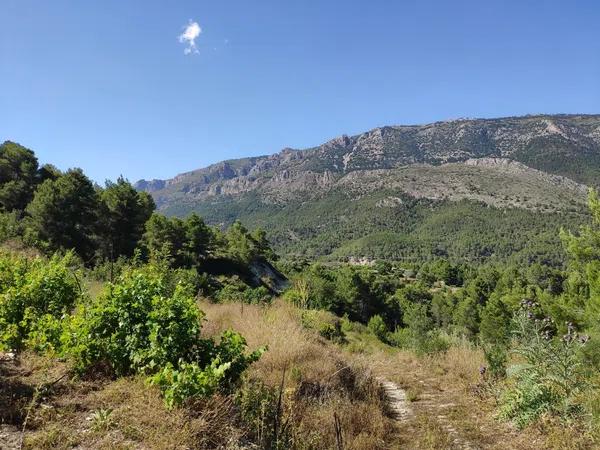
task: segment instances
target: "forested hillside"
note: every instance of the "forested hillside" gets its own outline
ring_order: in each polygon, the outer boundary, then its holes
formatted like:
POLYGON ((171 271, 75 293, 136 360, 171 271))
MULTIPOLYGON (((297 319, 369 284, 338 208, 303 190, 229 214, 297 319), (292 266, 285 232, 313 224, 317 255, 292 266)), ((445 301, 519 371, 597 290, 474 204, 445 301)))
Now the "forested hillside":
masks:
POLYGON ((344 136, 312 149, 302 150, 286 149, 275 155, 227 161, 166 180, 140 181, 135 185, 139 189, 151 193, 161 211, 168 215, 183 217, 193 210, 201 215, 212 225, 225 226, 237 219, 265 229, 271 237, 276 250, 284 255, 320 257, 331 260, 342 260, 349 256, 357 257, 420 260, 435 252, 453 259, 506 261, 516 255, 524 261, 558 261, 555 250, 559 247, 556 235, 561 226, 571 226, 589 220, 584 205, 588 187, 598 185, 600 169, 600 116, 558 115, 447 121, 427 125, 383 127, 352 137, 344 136))
POLYGON ((273 213, 286 227, 310 213, 325 219, 330 211, 345 217, 316 239, 344 257, 353 254, 353 246, 388 251, 385 243, 397 241, 407 253, 398 255, 392 244, 388 259, 360 265, 289 257, 280 260, 263 229, 248 230, 239 220, 224 229, 209 227, 198 214, 172 219, 154 211, 154 201, 123 178, 96 187, 78 168, 63 172, 51 166, 40 167, 33 152, 11 141, 0 145, 0 242, 0 443, 10 448, 144 448, 385 449, 390 448, 593 449, 600 445, 599 337, 600 199, 592 189, 586 203, 564 218, 568 227, 558 233, 551 206, 499 208, 462 199, 435 201, 377 191, 379 204, 353 202, 356 209, 336 210, 343 197, 330 197, 289 218, 273 213), (371 216, 372 222, 360 222, 370 211, 401 211, 384 205, 408 206, 399 223, 406 223, 406 231, 389 230, 347 241, 334 234, 353 221, 372 230, 387 216, 371 216), (475 251, 480 257, 458 259, 449 252, 475 251), (506 229, 514 230, 499 241, 493 236, 506 229))

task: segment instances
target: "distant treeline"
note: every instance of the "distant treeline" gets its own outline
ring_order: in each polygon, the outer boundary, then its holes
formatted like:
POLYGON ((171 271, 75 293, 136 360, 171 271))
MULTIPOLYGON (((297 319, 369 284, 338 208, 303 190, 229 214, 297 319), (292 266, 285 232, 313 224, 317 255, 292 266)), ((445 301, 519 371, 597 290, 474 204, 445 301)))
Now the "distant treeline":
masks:
POLYGON ((263 231, 258 229, 251 233, 240 222, 236 222, 224 232, 206 225, 202 218, 194 213, 185 219, 169 218, 155 212, 155 203, 149 194, 137 191, 123 176, 115 182, 107 181, 104 187, 96 185, 79 169, 72 169, 62 172, 52 165, 40 165, 33 151, 13 142, 7 141, 0 145, 0 241, 16 239, 49 255, 57 251, 74 250, 87 266, 134 256, 144 259, 165 258, 175 267, 199 267, 206 258, 224 257, 237 262, 246 263, 257 257, 275 258, 263 231))

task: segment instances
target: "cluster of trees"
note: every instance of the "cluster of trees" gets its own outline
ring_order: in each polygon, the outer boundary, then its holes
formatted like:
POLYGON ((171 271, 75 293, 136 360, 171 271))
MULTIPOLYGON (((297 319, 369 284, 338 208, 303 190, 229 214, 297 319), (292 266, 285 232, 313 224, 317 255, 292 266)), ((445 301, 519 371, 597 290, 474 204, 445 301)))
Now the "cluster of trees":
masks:
POLYGON ((114 182, 107 182, 104 188, 94 185, 79 168, 62 172, 51 166, 39 166, 37 159, 32 151, 12 142, 5 142, 0 147, 0 209, 3 213, 2 220, 5 224, 12 221, 12 226, 3 226, 4 238, 21 235, 25 241, 50 254, 58 250, 73 249, 85 262, 90 262, 95 258, 115 258, 121 255, 131 257, 145 231, 145 224, 155 210, 155 204, 149 194, 137 192, 123 177, 114 182))
POLYGON ((234 223, 225 233, 210 227, 197 215, 193 214, 186 219, 169 218, 155 212, 155 203, 149 194, 137 191, 128 181, 121 177, 115 182, 107 181, 104 187, 96 186, 79 168, 62 172, 51 166, 40 166, 33 152, 13 142, 5 142, 0 147, 0 240, 19 237, 27 244, 38 248, 47 254, 73 249, 88 266, 104 260, 114 261, 120 258, 131 258, 137 250, 145 258, 161 257, 168 259, 176 267, 199 267, 210 255, 220 255, 244 263, 261 256, 275 258, 263 231, 257 230, 251 233, 239 222, 234 223))
POLYGON ((366 324, 373 334, 386 343, 424 353, 444 351, 458 339, 467 339, 482 348, 488 363, 488 374, 498 384, 500 415, 515 422, 518 426, 525 426, 548 412, 568 421, 589 414, 600 420, 593 407, 582 402, 586 398, 598 398, 599 393, 594 386, 594 376, 600 368, 600 279, 600 200, 594 191, 588 199, 593 223, 581 227, 578 234, 562 231, 560 237, 569 258, 564 269, 542 264, 458 264, 442 259, 408 267, 404 264, 378 263, 371 267, 355 266, 325 266, 313 264, 291 267, 293 286, 285 295, 287 299, 302 307, 324 309, 366 324), (513 354, 518 354, 518 360, 527 362, 507 372, 513 354))
MULTIPOLYGON (((203 202, 193 207, 204 217, 218 223, 228 223, 240 217, 247 226, 266 228, 274 247, 282 256, 326 259, 333 262, 341 262, 358 255, 374 259, 420 263, 442 257, 453 262, 467 261, 474 264, 495 263, 539 263, 560 266, 565 258, 558 234, 560 227, 574 228, 590 218, 580 205, 575 211, 560 213, 545 213, 517 208, 507 210, 468 200, 458 202, 421 199, 402 196, 402 203, 392 208, 377 207, 378 201, 387 196, 398 196, 398 192, 382 191, 373 196, 350 200, 346 193, 333 191, 323 198, 293 201, 282 205, 263 203, 257 193, 250 193, 234 199, 227 199, 218 203, 203 202)), ((190 210, 175 203, 169 206, 172 213, 185 214, 190 210)), ((560 208, 566 210, 569 206, 561 203, 560 208)))
POLYGON ((459 334, 478 342, 503 340, 508 336, 512 314, 518 309, 522 299, 527 298, 537 301, 546 307, 551 315, 563 323, 567 321, 583 324, 578 314, 579 308, 574 306, 573 289, 579 292, 582 287, 570 285, 568 271, 536 263, 528 266, 510 265, 492 265, 454 264, 445 259, 438 259, 434 261, 408 267, 381 261, 373 266, 354 266, 348 265, 326 266, 316 263, 290 268, 290 276, 293 281, 292 288, 285 293, 287 299, 301 307, 328 310, 340 316, 347 316, 350 320, 368 324, 374 316, 385 325, 386 336, 401 328, 406 328, 418 322, 418 327, 427 331, 442 330, 449 334, 459 334))
POLYGON ((201 337, 202 312, 196 302, 199 290, 206 290, 218 300, 229 300, 228 293, 236 293, 239 300, 250 302, 270 301, 271 291, 265 286, 249 286, 235 273, 248 274, 251 262, 276 258, 262 229, 251 232, 238 221, 224 231, 210 227, 195 213, 184 219, 166 217, 156 212, 153 200, 147 193, 139 192, 122 176, 115 182, 107 181, 104 187, 96 186, 79 168, 62 172, 51 166, 40 167, 33 151, 11 142, 5 142, 0 147, 0 242, 17 238, 46 254, 35 258, 0 250, 0 350, 29 350, 65 357, 80 374, 100 367, 112 376, 142 374, 161 389, 169 408, 181 404, 191 397, 208 396, 217 391, 230 390, 248 366, 259 358, 264 349, 247 352, 244 337, 229 330, 216 339, 201 337), (84 293, 85 280, 90 278, 109 281, 102 293, 92 298, 84 293), (109 265, 110 277, 103 270, 109 265))

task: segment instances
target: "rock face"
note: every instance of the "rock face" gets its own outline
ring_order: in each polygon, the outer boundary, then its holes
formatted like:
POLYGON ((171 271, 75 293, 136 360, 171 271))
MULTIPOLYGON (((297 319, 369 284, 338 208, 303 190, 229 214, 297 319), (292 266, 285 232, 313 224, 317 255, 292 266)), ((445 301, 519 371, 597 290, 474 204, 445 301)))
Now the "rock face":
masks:
POLYGON ((158 191, 162 189, 166 186, 166 180, 161 180, 156 179, 148 181, 142 179, 136 183, 136 188, 139 190, 145 191, 150 193, 158 191))
POLYGON ((564 178, 583 184, 595 185, 600 182, 600 116, 557 115, 553 116, 531 116, 497 119, 455 120, 415 126, 393 126, 378 128, 356 136, 341 136, 317 147, 305 150, 285 149, 273 155, 226 161, 201 169, 179 175, 169 180, 138 181, 137 188, 152 193, 161 210, 177 204, 189 205, 204 201, 213 201, 220 196, 231 196, 256 191, 266 203, 286 202, 296 198, 323 195, 338 181, 350 173, 365 171, 396 169, 417 164, 436 166, 460 162, 471 167, 491 167, 511 173, 525 171, 530 168, 561 176, 553 182, 569 184, 572 189, 580 189, 564 178))
MULTIPOLYGON (((483 255, 493 254, 495 250, 477 249, 482 240, 495 241, 493 236, 475 236, 473 230, 483 232, 484 226, 469 229, 468 225, 480 220, 488 224, 493 214, 481 208, 494 207, 503 211, 492 220, 504 220, 504 230, 498 229, 499 239, 514 234, 537 236, 543 224, 569 219, 574 223, 585 208, 588 186, 600 186, 600 115, 543 115, 494 119, 463 119, 423 125, 382 127, 354 136, 341 136, 316 147, 303 150, 284 149, 277 154, 226 161, 179 175, 169 180, 139 181, 136 188, 150 192, 163 214, 183 216, 195 210, 211 224, 225 225, 238 218, 251 227, 264 227, 280 252, 305 252, 308 245, 312 254, 333 254, 344 246, 346 254, 359 257, 380 255, 382 248, 393 247, 392 256, 402 255, 417 242, 428 252, 452 247, 454 240, 449 233, 462 233, 474 241, 469 245, 483 255), (471 215, 468 221, 457 219, 452 225, 453 215, 445 206, 449 202, 458 202, 463 214, 471 215), (412 233, 410 244, 404 241, 407 233, 412 233), (554 215, 548 219, 541 217, 541 213, 554 215)), ((548 225, 545 229, 548 237, 559 232, 548 225)), ((455 250, 459 258, 464 250, 455 250)), ((522 243, 532 239, 523 236, 522 243)))

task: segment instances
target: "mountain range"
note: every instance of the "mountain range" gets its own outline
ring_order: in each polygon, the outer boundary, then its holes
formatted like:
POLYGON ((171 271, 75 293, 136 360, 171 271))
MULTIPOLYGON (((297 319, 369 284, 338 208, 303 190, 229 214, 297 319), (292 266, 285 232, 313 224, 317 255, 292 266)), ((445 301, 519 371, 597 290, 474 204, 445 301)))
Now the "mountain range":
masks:
POLYGON ((277 250, 286 255, 336 259, 359 258, 428 259, 428 255, 444 255, 452 259, 495 259, 560 260, 556 247, 560 226, 573 227, 587 220, 585 205, 588 188, 600 185, 600 115, 533 115, 493 119, 460 119, 421 125, 380 127, 354 136, 342 136, 316 147, 302 150, 286 148, 276 154, 225 161, 166 180, 138 180, 136 187, 151 193, 160 211, 169 215, 183 216, 193 211, 198 212, 211 224, 223 226, 237 219, 252 227, 260 226, 267 230, 277 250))

